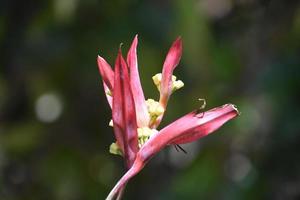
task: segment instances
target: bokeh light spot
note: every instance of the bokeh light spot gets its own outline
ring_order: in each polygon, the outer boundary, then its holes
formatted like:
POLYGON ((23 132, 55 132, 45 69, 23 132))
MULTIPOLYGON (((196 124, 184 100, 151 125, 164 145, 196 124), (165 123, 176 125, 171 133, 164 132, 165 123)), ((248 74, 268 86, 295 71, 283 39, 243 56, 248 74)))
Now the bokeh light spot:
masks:
POLYGON ((246 176, 248 175, 252 168, 252 165, 250 161, 246 156, 239 153, 235 153, 230 157, 225 166, 225 171, 227 175, 231 180, 235 182, 239 182, 243 181, 246 176))
POLYGON ((39 120, 46 123, 50 123, 53 122, 58 119, 62 112, 63 107, 62 102, 58 95, 51 93, 47 93, 45 94, 40 96, 37 100, 35 105, 35 109, 36 115, 38 119, 39 120))

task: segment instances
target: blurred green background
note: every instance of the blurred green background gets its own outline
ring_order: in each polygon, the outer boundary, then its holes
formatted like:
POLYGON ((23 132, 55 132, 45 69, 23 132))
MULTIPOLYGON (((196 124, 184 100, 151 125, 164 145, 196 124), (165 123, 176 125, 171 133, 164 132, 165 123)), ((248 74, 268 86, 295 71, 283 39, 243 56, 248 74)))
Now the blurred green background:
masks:
POLYGON ((151 0, 145 1, 105 0, 39 0, 0 0, 0 198, 6 200, 103 200, 124 172, 122 158, 108 153, 109 146, 114 140, 112 127, 108 127, 111 112, 105 98, 96 63, 98 53, 113 65, 119 44, 123 42, 123 52, 126 52, 135 34, 139 33, 139 45, 138 49, 140 73, 146 97, 158 98, 158 93, 150 77, 160 71, 167 51, 178 35, 182 36, 184 46, 182 59, 174 74, 185 83, 185 87, 172 95, 162 126, 200 106, 197 98, 205 98, 208 104, 207 109, 230 102, 238 106, 242 115, 213 134, 197 142, 183 146, 188 153, 177 152, 170 146, 153 159, 140 174, 133 179, 127 187, 124 199, 162 200, 167 199, 208 199, 223 200, 256 199, 289 200, 300 199, 300 17, 300 3, 295 0, 151 0))

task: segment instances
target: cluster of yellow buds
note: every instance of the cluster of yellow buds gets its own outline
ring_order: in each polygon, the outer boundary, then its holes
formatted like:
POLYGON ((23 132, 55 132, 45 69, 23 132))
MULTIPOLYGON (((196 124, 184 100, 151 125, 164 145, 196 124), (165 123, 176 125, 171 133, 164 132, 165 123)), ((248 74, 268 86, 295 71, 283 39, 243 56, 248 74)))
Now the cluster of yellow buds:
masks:
POLYGON ((165 110, 164 109, 163 107, 159 102, 152 99, 147 99, 146 104, 150 118, 150 124, 149 122, 150 126, 157 118, 158 117, 163 114, 165 110))
MULTIPOLYGON (((184 85, 184 84, 181 80, 177 80, 177 77, 173 75, 172 76, 172 92, 173 92, 183 87, 184 85)), ((160 73, 157 74, 152 77, 154 83, 157 87, 157 88, 160 92, 160 87, 162 78, 162 74, 160 73)))
MULTIPOLYGON (((138 145, 140 149, 144 144, 151 136, 151 135, 156 133, 159 132, 155 129, 151 129, 148 127, 137 128, 138 136, 138 145)), ((117 143, 113 143, 110 145, 109 152, 116 155, 123 155, 122 152, 121 148, 119 147, 117 143)))
POLYGON ((156 129, 151 129, 148 127, 141 127, 143 128, 139 128, 137 129, 138 133, 138 144, 140 149, 146 141, 150 138, 152 134, 154 134, 158 132, 156 129))

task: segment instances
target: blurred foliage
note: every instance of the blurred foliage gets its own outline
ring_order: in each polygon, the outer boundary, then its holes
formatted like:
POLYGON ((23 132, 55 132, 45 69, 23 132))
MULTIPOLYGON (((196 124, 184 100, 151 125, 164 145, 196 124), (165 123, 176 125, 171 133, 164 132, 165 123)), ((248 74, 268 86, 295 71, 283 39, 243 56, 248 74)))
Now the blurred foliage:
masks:
POLYGON ((160 71, 168 48, 178 35, 182 36, 185 45, 182 60, 174 74, 185 82, 185 87, 173 95, 162 126, 199 106, 198 98, 206 98, 209 108, 229 102, 237 104, 242 113, 240 117, 226 125, 216 133, 195 143, 182 146, 189 152, 186 156, 171 147, 161 153, 128 185, 124 199, 220 199, 224 200, 255 199, 293 200, 300 198, 300 109, 299 105, 300 71, 300 6, 297 0, 185 0, 165 1, 115 0, 109 1, 87 0, 43 0, 39 1, 3 0, 0 9, 0 172, 0 199, 11 200, 30 200, 41 199, 74 200, 85 199, 90 200, 103 199, 124 172, 122 159, 108 153, 108 147, 113 141, 113 131, 108 125, 111 115, 102 87, 96 64, 96 57, 99 53, 113 65, 119 44, 123 41, 123 52, 127 50, 135 34, 139 33, 139 45, 138 49, 140 73, 146 97, 159 97, 150 77, 160 71))

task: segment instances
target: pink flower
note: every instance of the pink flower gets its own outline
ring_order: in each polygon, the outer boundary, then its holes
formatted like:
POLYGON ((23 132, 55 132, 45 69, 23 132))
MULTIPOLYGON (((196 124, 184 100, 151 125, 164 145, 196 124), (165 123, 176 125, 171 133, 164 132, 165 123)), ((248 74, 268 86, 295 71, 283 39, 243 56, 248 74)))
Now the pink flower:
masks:
POLYGON ((118 182, 107 197, 107 199, 112 199, 116 197, 120 199, 125 186, 130 179, 138 173, 153 156, 168 145, 177 145, 192 142, 201 138, 215 131, 225 123, 239 114, 237 109, 233 104, 228 104, 203 112, 198 109, 178 119, 159 131, 156 130, 162 119, 167 106, 168 101, 172 93, 184 85, 182 81, 173 76, 173 71, 178 64, 180 60, 182 52, 182 42, 180 36, 172 45, 166 57, 163 67, 162 73, 154 76, 152 78, 160 93, 160 98, 158 102, 152 99, 145 100, 139 77, 136 48, 137 48, 138 39, 136 35, 127 54, 127 63, 124 59, 120 49, 116 60, 114 72, 110 66, 102 57, 98 56, 98 65, 100 73, 102 77, 104 88, 108 102, 112 110, 112 121, 116 142, 110 146, 110 152, 114 154, 119 154, 123 156, 127 170, 125 174, 118 182))

